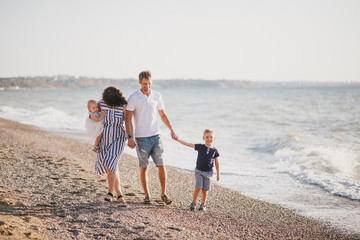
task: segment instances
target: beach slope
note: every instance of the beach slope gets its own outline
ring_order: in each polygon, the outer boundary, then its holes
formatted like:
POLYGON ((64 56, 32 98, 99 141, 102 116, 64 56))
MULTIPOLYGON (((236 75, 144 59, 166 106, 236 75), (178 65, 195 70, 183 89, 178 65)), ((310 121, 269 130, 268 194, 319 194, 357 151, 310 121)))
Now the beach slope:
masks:
POLYGON ((103 200, 107 192, 106 175, 95 175, 94 168, 96 156, 91 150, 91 145, 75 140, 48 134, 35 127, 0 119, 0 239, 7 239, 360 239, 360 235, 352 235, 332 228, 322 223, 301 216, 280 206, 246 197, 234 191, 215 185, 210 192, 206 212, 191 212, 188 208, 191 201, 194 184, 194 174, 168 167, 168 196, 175 200, 171 206, 164 205, 160 200, 160 192, 156 166, 152 165, 149 170, 152 201, 151 205, 142 204, 143 194, 139 179, 137 159, 128 155, 123 155, 119 165, 122 190, 127 201, 125 205, 114 202, 108 203, 103 200))

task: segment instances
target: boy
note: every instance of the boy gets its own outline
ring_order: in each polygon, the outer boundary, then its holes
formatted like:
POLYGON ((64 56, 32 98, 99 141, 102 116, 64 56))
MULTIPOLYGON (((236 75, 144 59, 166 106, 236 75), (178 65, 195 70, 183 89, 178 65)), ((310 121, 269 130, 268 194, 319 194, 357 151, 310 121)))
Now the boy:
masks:
POLYGON ((193 196, 193 200, 190 206, 190 210, 194 211, 196 207, 196 201, 199 194, 202 189, 202 201, 199 208, 199 211, 203 211, 206 209, 206 205, 207 194, 210 189, 211 182, 210 180, 213 174, 213 170, 214 162, 216 167, 217 175, 217 181, 221 180, 220 179, 219 166, 219 162, 218 160, 219 154, 216 148, 212 147, 212 144, 215 139, 215 134, 214 130, 205 129, 203 137, 205 144, 193 144, 185 142, 179 139, 176 140, 184 145, 195 149, 198 153, 197 161, 195 171, 195 177, 196 183, 194 192, 193 196))

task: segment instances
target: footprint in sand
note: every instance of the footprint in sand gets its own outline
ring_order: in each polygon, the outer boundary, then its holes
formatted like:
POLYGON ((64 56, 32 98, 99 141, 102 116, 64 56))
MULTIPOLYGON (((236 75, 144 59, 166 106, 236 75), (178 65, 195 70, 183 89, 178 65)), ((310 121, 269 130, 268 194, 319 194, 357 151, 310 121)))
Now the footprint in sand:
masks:
POLYGON ((136 194, 134 193, 127 193, 123 195, 130 196, 136 196, 136 194))
POLYGON ((133 229, 138 230, 143 230, 147 227, 143 226, 136 226, 134 227, 133 228, 133 229))
POLYGON ((179 231, 179 232, 183 230, 180 229, 175 227, 168 227, 168 229, 172 230, 179 231))
POLYGON ((28 238, 30 238, 32 234, 31 232, 28 232, 23 234, 28 238))
POLYGON ((27 216, 28 217, 22 217, 21 219, 25 222, 29 223, 31 218, 27 216))

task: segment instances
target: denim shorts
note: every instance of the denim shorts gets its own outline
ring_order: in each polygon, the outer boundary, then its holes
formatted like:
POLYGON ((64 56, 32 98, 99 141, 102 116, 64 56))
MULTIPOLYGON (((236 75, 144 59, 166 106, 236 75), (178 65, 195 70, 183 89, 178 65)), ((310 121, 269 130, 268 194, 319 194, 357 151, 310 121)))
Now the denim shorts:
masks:
POLYGON ((142 168, 147 168, 149 165, 149 158, 151 155, 153 162, 154 162, 156 166, 161 166, 165 165, 163 163, 162 154, 164 150, 163 148, 163 144, 160 135, 154 135, 156 136, 146 137, 141 137, 135 138, 137 145, 136 150, 137 148, 137 154, 139 161, 139 167, 142 168))
POLYGON ((195 188, 200 188, 204 190, 209 191, 211 187, 211 178, 213 174, 213 171, 207 172, 202 171, 196 168, 195 171, 195 188))

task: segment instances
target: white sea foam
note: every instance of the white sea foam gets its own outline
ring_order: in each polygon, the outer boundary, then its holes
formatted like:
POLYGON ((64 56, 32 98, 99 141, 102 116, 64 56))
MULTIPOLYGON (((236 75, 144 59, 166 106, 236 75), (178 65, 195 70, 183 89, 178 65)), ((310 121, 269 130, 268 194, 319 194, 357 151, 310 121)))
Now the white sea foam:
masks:
POLYGON ((70 114, 52 107, 46 107, 38 109, 31 110, 22 108, 17 108, 5 106, 0 106, 0 117, 1 117, 16 121, 26 124, 28 124, 44 128, 52 129, 77 130, 84 130, 84 119, 78 116, 70 115, 70 114))
POLYGON ((339 146, 335 146, 331 147, 326 145, 321 145, 321 138, 314 136, 300 134, 296 136, 289 136, 288 138, 287 146, 276 151, 274 155, 277 161, 274 165, 278 171, 285 172, 306 183, 317 185, 329 192, 335 195, 349 198, 355 200, 360 200, 360 188, 359 173, 360 163, 358 153, 350 149, 339 146), (311 145, 307 138, 311 138, 311 145), (316 139, 316 144, 312 142, 316 139))

